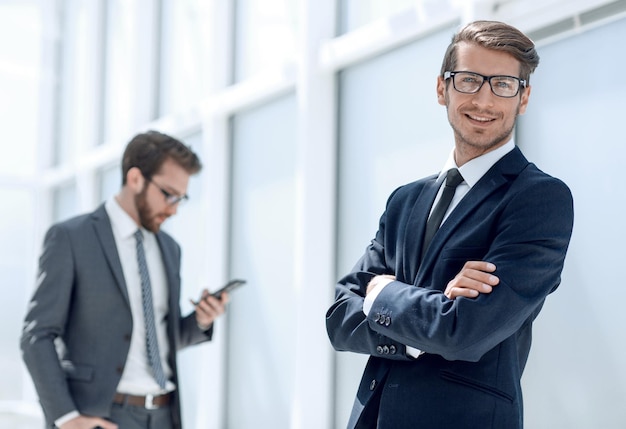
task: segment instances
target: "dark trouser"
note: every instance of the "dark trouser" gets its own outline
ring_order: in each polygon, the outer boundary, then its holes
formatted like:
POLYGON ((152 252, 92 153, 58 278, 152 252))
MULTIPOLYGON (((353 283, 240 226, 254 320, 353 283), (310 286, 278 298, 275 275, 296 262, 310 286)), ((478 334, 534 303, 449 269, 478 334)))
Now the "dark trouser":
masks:
POLYGON ((170 406, 166 406, 153 409, 147 409, 143 407, 124 404, 113 404, 110 420, 117 424, 120 429, 173 429, 171 409, 170 406))

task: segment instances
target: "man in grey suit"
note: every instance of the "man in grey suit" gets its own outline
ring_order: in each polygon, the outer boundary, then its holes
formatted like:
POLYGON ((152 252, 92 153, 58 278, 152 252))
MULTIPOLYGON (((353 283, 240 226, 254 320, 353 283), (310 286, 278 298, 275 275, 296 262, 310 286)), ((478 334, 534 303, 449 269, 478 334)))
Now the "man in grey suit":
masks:
POLYGON ((513 141, 516 117, 526 111, 530 94, 529 77, 540 61, 532 41, 515 28, 500 22, 476 21, 462 28, 454 37, 446 52, 436 87, 439 104, 445 106, 455 139, 454 149, 440 173, 400 187, 389 198, 376 235, 355 268, 336 285, 335 299, 326 316, 328 335, 335 349, 370 354, 347 427, 362 429, 521 429, 523 425, 523 406, 520 380, 530 351, 532 325, 548 295, 558 287, 573 227, 573 204, 570 190, 563 182, 543 172, 527 160, 513 141))
POLYGON ((43 409, 47 427, 66 429, 97 428, 112 429, 181 428, 176 353, 179 348, 211 340, 214 319, 224 313, 229 296, 213 297, 205 290, 194 311, 185 317, 181 316, 179 304, 181 249, 171 236, 160 230, 162 223, 177 212, 178 205, 185 200, 189 178, 202 168, 196 153, 176 139, 155 131, 136 135, 128 144, 122 159, 122 187, 119 193, 93 212, 53 225, 46 234, 40 260, 37 286, 27 311, 21 341, 24 361, 31 375, 43 409))

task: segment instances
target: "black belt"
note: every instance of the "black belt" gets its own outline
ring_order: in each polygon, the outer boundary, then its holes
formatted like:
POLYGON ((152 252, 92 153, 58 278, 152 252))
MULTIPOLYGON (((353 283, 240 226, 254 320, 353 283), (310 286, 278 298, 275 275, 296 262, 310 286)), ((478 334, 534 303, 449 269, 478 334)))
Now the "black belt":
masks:
POLYGON ((172 397, 172 393, 168 393, 161 395, 150 395, 142 396, 116 393, 113 399, 114 404, 128 405, 142 407, 148 409, 154 409, 166 406, 171 402, 172 397))

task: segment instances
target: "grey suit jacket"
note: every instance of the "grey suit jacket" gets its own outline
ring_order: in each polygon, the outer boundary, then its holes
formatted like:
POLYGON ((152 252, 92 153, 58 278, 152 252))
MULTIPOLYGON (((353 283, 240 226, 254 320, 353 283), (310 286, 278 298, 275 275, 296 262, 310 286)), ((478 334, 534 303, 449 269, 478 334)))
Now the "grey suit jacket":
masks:
MULTIPOLYGON (((96 211, 53 225, 46 234, 40 259, 37 286, 27 311, 21 341, 23 358, 34 382, 48 427, 53 427, 55 420, 75 409, 83 414, 104 417, 109 416, 113 397, 122 374, 129 349, 133 323, 124 277, 109 219, 102 204, 96 211)), ((180 247, 168 234, 159 231, 157 238, 166 271, 169 296, 168 335, 170 353, 168 360, 173 372, 173 382, 177 384, 176 350, 186 346, 209 340, 213 329, 203 332, 197 326, 194 313, 181 318, 179 303, 180 295, 180 247)), ((180 397, 176 390, 173 403, 175 426, 180 427, 180 397)))

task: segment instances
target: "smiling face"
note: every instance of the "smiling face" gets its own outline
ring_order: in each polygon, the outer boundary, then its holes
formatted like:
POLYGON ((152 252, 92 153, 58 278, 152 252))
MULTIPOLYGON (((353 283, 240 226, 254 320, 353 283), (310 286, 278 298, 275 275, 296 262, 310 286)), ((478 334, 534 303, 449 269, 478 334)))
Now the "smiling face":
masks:
MULTIPOLYGON (((530 93, 530 87, 520 90, 520 94, 512 98, 497 97, 492 91, 487 81, 476 94, 460 93, 454 89, 451 80, 445 81, 439 76, 437 86, 438 103, 446 106, 449 122, 453 129, 455 137, 455 161, 459 167, 470 160, 504 145, 512 137, 517 115, 525 113, 530 93)), ((485 48, 473 43, 461 42, 457 47, 457 59, 455 71, 469 71, 488 76, 497 75, 520 76, 520 63, 509 53, 485 48)))

